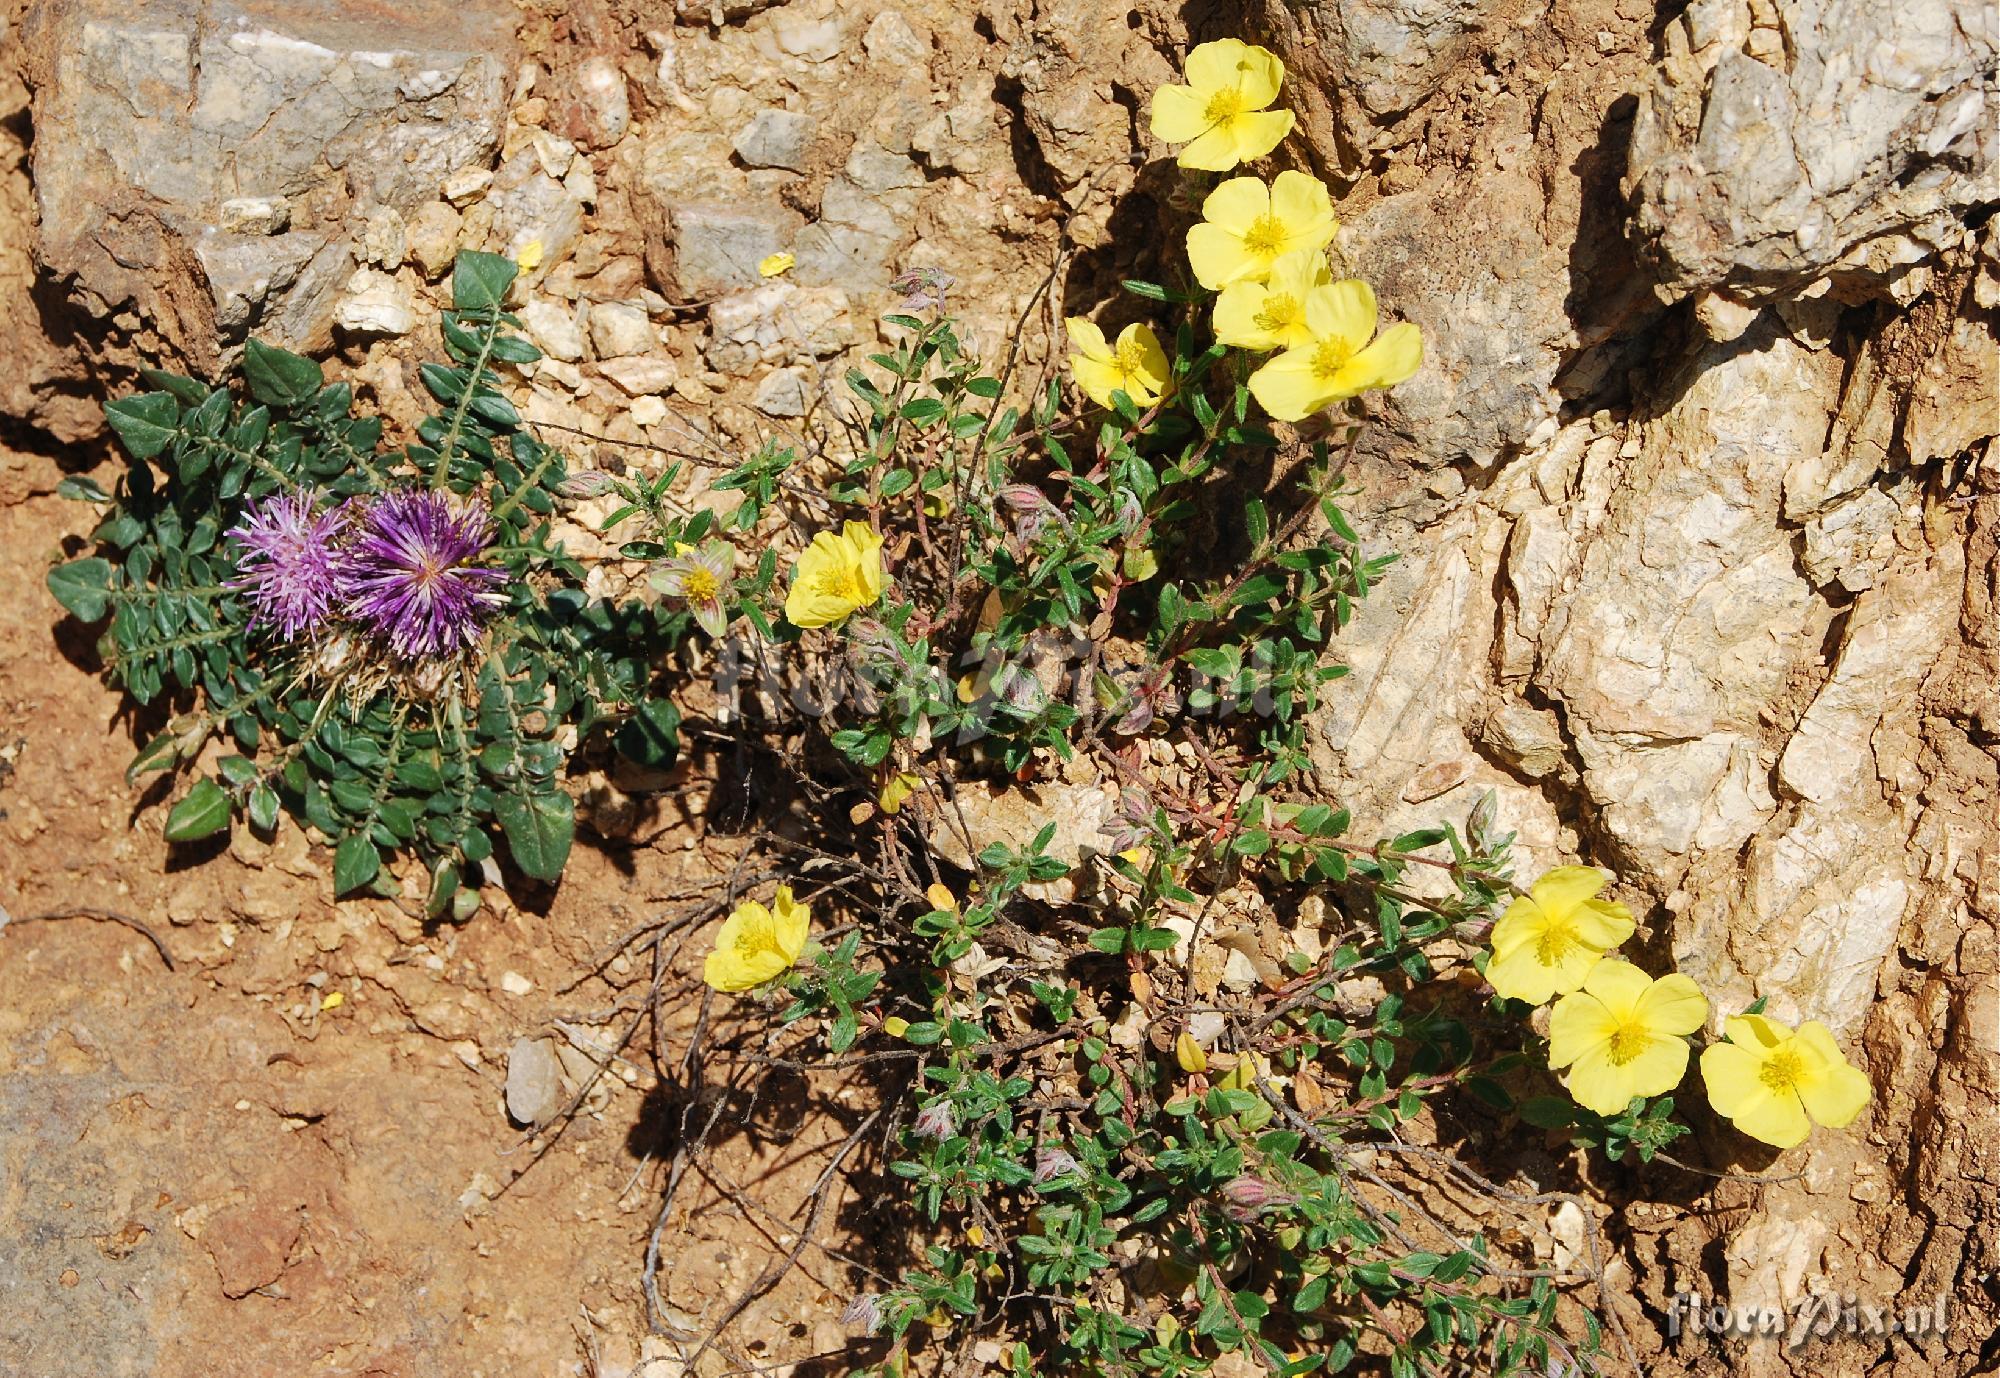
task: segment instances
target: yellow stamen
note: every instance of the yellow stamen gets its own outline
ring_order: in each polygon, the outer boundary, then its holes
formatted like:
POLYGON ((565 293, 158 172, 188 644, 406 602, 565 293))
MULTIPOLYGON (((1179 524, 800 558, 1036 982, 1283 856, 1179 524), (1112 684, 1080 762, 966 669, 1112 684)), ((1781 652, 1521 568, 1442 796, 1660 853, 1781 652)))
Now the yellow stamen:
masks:
POLYGON ((1279 255, 1287 240, 1286 226, 1274 215, 1268 213, 1255 219, 1245 232, 1243 238, 1244 249, 1251 255, 1263 258, 1274 258, 1279 255))
POLYGON ((1229 88, 1213 92, 1204 108, 1204 119, 1211 126, 1220 125, 1242 113, 1244 106, 1244 99, 1239 89, 1229 88))
POLYGON ((688 570, 683 579, 683 595, 689 602, 704 602, 712 600, 720 589, 715 574, 705 568, 697 566, 688 570))
POLYGON ((1653 1040, 1651 1035, 1644 1025, 1637 1022, 1629 1022, 1617 1026, 1609 1040, 1608 1055, 1614 1065, 1623 1066, 1634 1060, 1647 1050, 1653 1040))
POLYGON ((1291 294, 1269 293, 1254 319, 1254 323, 1259 330, 1271 333, 1282 332, 1295 326, 1301 318, 1301 310, 1298 302, 1291 294))
MULTIPOLYGON (((1315 375, 1321 382, 1331 382, 1352 357, 1352 352, 1343 341, 1324 338, 1316 345, 1312 361, 1312 368, 1315 375)), ((1567 930, 1569 938, 1573 938, 1573 930, 1567 930)))
POLYGON ((1784 1050, 1773 1054, 1764 1061, 1759 1073, 1759 1078, 1763 1085, 1776 1094, 1794 1093, 1804 1079, 1805 1071, 1803 1059, 1794 1051, 1784 1050))
MULTIPOLYGON (((1560 964, 1572 949, 1582 945, 1574 924, 1567 922, 1550 922, 1545 927, 1536 941, 1536 959, 1542 966, 1553 966, 1560 964)), ((1320 368, 1316 357, 1314 370, 1320 368)), ((1320 349, 1328 347, 1323 344, 1320 349)))

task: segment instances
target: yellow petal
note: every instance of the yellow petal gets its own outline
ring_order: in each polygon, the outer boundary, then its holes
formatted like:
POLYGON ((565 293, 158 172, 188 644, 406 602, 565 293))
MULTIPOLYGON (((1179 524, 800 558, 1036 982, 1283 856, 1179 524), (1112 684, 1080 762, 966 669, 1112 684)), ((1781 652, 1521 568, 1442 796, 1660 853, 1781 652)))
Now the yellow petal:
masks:
POLYGON ((1583 940, 1603 950, 1614 948, 1630 937, 1636 928, 1630 912, 1623 904, 1592 898, 1576 908, 1568 917, 1583 940))
POLYGON ((1793 1031, 1769 1016, 1760 1014, 1747 1014, 1732 1017, 1725 1021, 1725 1035, 1730 1041, 1759 1054, 1781 1047, 1793 1037, 1793 1031))
POLYGON ((1120 390, 1125 380, 1121 372, 1114 364, 1089 358, 1080 354, 1071 354, 1069 361, 1074 380, 1090 400, 1100 406, 1109 407, 1113 405, 1113 394, 1120 390))
POLYGON ((1204 222, 1190 227, 1187 236, 1187 250, 1191 270, 1201 285, 1214 291, 1241 279, 1261 280, 1267 272, 1262 262, 1246 250, 1240 235, 1222 226, 1204 222))
POLYGON ((1242 96, 1246 110, 1260 110, 1275 100, 1281 87, 1285 71, 1283 64, 1276 54, 1260 46, 1246 44, 1237 59, 1236 86, 1242 96))
POLYGON ((345 1001, 346 997, 344 992, 338 991, 333 991, 324 996, 321 1001, 319 1007, 322 1012, 328 1012, 339 1008, 345 1001))
POLYGON ((1653 984, 1650 977, 1636 966, 1622 960, 1606 960, 1595 963, 1582 987, 1591 995, 1596 997, 1616 1020, 1622 1023, 1632 1019, 1641 1001, 1653 984))
POLYGON ((1078 317, 1065 318, 1065 329, 1072 344, 1082 356, 1095 361, 1107 362, 1113 358, 1112 351, 1100 327, 1086 318, 1078 317))
POLYGON ((780 251, 766 256, 758 261, 757 270, 761 277, 770 278, 781 276, 792 269, 796 263, 796 258, 792 253, 780 251))
POLYGON ((1357 396, 1369 390, 1390 388, 1406 380, 1415 373, 1422 360, 1421 334, 1413 324, 1404 323, 1393 327, 1342 366, 1334 381, 1334 388, 1343 396, 1357 396))
POLYGON ((796 902, 790 887, 780 887, 775 895, 772 915, 775 950, 788 966, 796 962, 803 951, 809 934, 810 918, 809 907, 796 902))
POLYGON ((1251 162, 1272 152, 1294 128, 1295 118, 1291 110, 1244 113, 1227 122, 1219 132, 1226 134, 1232 142, 1236 163, 1251 162))
POLYGON ((1247 383, 1250 391, 1267 413, 1278 420, 1298 422, 1324 407, 1328 400, 1322 392, 1313 367, 1314 351, 1310 348, 1294 348, 1277 355, 1253 373, 1247 383))
POLYGON ((1238 282, 1223 288, 1214 305, 1213 326, 1217 342, 1229 346, 1262 351, 1274 348, 1276 343, 1270 332, 1256 322, 1271 289, 1262 283, 1238 282))
POLYGON ((1523 944, 1540 939, 1547 926, 1546 915, 1530 896, 1519 896, 1512 901, 1489 935, 1490 944, 1496 955, 1504 955, 1523 944))
POLYGON ((1168 84, 1155 90, 1151 105, 1150 129, 1154 137, 1168 143, 1186 143, 1197 139, 1210 130, 1211 124, 1206 115, 1207 97, 1189 86, 1168 84))
POLYGON ((1753 1138, 1782 1149, 1797 1146, 1810 1134, 1811 1123, 1796 1093, 1775 1093, 1761 1088, 1763 1095, 1731 1118, 1737 1129, 1753 1138))
POLYGON ((884 1032, 893 1037, 902 1038, 907 1032, 910 1026, 909 1021, 899 1016, 890 1016, 885 1018, 882 1025, 884 1032))
POLYGON ((1576 1062, 1588 1052, 1607 1043, 1619 1022, 1596 996, 1586 991, 1563 996, 1551 1009, 1549 1027, 1549 1066, 1555 1071, 1576 1062))
POLYGON ((1286 254, 1273 263, 1269 281, 1272 290, 1286 292, 1303 304, 1313 288, 1329 285, 1333 279, 1324 249, 1303 249, 1286 254))
POLYGON ((1817 1123, 1830 1128, 1842 1128, 1853 1121, 1870 1100, 1873 1090, 1866 1074, 1849 1064, 1836 1045, 1829 1030, 1817 1021, 1808 1021, 1799 1027, 1797 1041, 1819 1065, 1799 1086, 1799 1096, 1806 1110, 1817 1123))
MULTIPOLYGON (((1571 946, 1551 970, 1553 994, 1562 994, 1581 989, 1592 970, 1604 960, 1601 952, 1586 946, 1571 946)), ((1532 955, 1534 949, 1523 949, 1532 955)))
POLYGON ((951 891, 941 883, 934 882, 925 891, 926 898, 937 911, 952 911, 958 909, 958 901, 951 891))
POLYGON ((1207 195, 1201 207, 1204 222, 1235 233, 1239 237, 1257 220, 1272 210, 1272 191, 1262 180, 1253 176, 1244 176, 1225 180, 1207 195))
POLYGON ((1374 333, 1377 317, 1377 306, 1372 287, 1357 279, 1345 279, 1311 291, 1307 299, 1307 317, 1314 336, 1338 343, 1347 354, 1361 352, 1374 333))
POLYGON ((906 799, 921 786, 921 778, 911 772, 900 772, 890 778, 882 787, 878 795, 878 803, 884 813, 893 815, 898 812, 906 799))
POLYGON ((849 547, 861 588, 866 595, 862 605, 874 604, 881 597, 883 590, 883 578, 881 554, 885 539, 865 523, 849 521, 844 524, 842 538, 849 547))
POLYGON ((1546 1002, 1557 992, 1557 971, 1537 961, 1533 945, 1522 945, 1505 954, 1498 955, 1487 965, 1487 979, 1500 997, 1521 1000, 1536 1007, 1546 1002))
POLYGON ((1595 868, 1580 866, 1565 866, 1551 869, 1534 882, 1531 893, 1536 902, 1553 914, 1564 914, 1597 894, 1607 884, 1604 874, 1595 868))
POLYGON ((1183 1071, 1192 1074, 1204 1071, 1208 1064, 1205 1052, 1188 1032, 1183 1031, 1176 1039, 1175 1049, 1177 1062, 1183 1071))
POLYGON ((1709 1005, 1705 995, 1691 979, 1677 972, 1658 979, 1640 999, 1637 1013, 1649 1028, 1664 1035, 1681 1036, 1691 1034, 1702 1027, 1707 1018, 1709 1005))
POLYGON ((1238 88, 1241 82, 1241 67, 1252 50, 1249 45, 1236 38, 1224 38, 1199 45, 1189 51, 1183 70, 1191 87, 1206 92, 1238 88))
POLYGON ((1322 181, 1305 173, 1289 169, 1279 173, 1271 184, 1269 192, 1269 209, 1299 241, 1293 248, 1321 248, 1330 242, 1337 228, 1328 190, 1322 181))
POLYGON ((1624 1064, 1631 1088, 1627 1095, 1653 1096, 1665 1094, 1678 1086, 1685 1076, 1690 1050, 1685 1040, 1678 1037, 1655 1036, 1641 1053, 1624 1064))
MULTIPOLYGON (((1168 387, 1170 364, 1156 334, 1151 327, 1142 323, 1134 323, 1123 329, 1118 340, 1118 350, 1121 358, 1136 344, 1139 362, 1132 382, 1143 386, 1151 395, 1142 400, 1148 405, 1159 400, 1168 387)), ((1141 400, 1135 392, 1134 400, 1141 400)))
POLYGON ((1569 1071, 1563 1082, 1577 1104, 1600 1115, 1612 1116, 1621 1113, 1635 1094, 1632 1064, 1618 1065, 1610 1059, 1607 1047, 1599 1046, 1587 1051, 1569 1071))
POLYGON ((520 272, 532 272, 541 262, 546 251, 542 240, 537 238, 529 241, 521 249, 514 259, 520 272))
POLYGON ((1703 1051, 1700 1060, 1700 1070, 1710 1104, 1718 1113, 1731 1118, 1749 1109, 1771 1094, 1761 1081, 1763 1058, 1756 1052, 1732 1042, 1713 1044, 1703 1051))
POLYGON ((1232 170, 1243 162, 1235 132, 1236 119, 1213 126, 1185 146, 1176 157, 1176 164, 1183 168, 1197 171, 1220 172, 1232 170))

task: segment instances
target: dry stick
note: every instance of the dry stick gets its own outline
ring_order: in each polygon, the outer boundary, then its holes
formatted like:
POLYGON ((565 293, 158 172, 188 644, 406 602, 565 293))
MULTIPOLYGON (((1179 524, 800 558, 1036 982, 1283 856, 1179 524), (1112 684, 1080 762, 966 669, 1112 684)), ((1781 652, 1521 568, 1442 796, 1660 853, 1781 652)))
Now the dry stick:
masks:
POLYGON ((32 915, 10 918, 0 909, 0 933, 12 925, 80 919, 87 919, 115 923, 136 932, 148 940, 170 973, 177 971, 177 966, 167 946, 157 933, 142 921, 119 912, 93 906, 76 906, 32 915))
POLYGON ((784 1258, 767 1267, 731 1305, 687 1363, 691 1370, 733 1321, 749 1306, 776 1286, 797 1262, 810 1243, 834 1194, 827 1189, 831 1180, 849 1153, 883 1112, 878 1108, 861 1121, 841 1145, 820 1175, 806 1199, 812 1203, 810 1213, 797 1241, 784 1258))

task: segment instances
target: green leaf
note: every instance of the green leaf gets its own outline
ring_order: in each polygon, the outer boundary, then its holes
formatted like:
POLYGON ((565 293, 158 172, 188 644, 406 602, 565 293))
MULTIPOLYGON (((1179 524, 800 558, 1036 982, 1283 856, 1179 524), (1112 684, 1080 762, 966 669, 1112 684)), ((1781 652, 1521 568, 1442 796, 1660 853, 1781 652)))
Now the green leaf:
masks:
POLYGON ((154 392, 118 399, 105 406, 107 420, 134 458, 146 461, 159 455, 176 437, 180 405, 170 393, 154 392))
POLYGON ((456 257, 453 274, 453 306, 457 311, 480 311, 500 308, 518 272, 517 264, 501 255, 466 250, 456 257))
POLYGON ((678 711, 670 700, 654 698, 646 700, 614 736, 614 744, 619 752, 639 765, 662 769, 677 760, 679 749, 678 727, 680 721, 678 711))
POLYGON ((1569 1101, 1559 1097, 1536 1097, 1522 1101, 1518 1107, 1518 1112, 1523 1120, 1540 1128, 1555 1130, 1566 1128, 1575 1122, 1574 1110, 1569 1101))
POLYGON ((499 797, 494 807, 513 859, 526 875, 551 883, 560 877, 571 847, 575 823, 574 802, 566 795, 559 792, 526 796, 510 794, 499 797))
POLYGON ((346 894, 365 886, 374 879, 380 867, 380 857, 375 845, 365 834, 355 833, 343 838, 336 849, 333 869, 335 894, 346 894))
POLYGON ((253 397, 266 405, 286 409, 297 408, 313 400, 324 384, 323 370, 315 361, 263 343, 253 338, 246 343, 243 364, 244 378, 253 397))
POLYGON ((51 568, 46 577, 47 588, 61 605, 83 622, 95 622, 105 615, 109 607, 108 585, 113 569, 108 561, 99 557, 89 557, 51 568))
POLYGON ((279 809, 279 796, 269 784, 260 783, 250 791, 247 803, 247 813, 252 826, 262 832, 270 832, 276 825, 279 809))
POLYGON ((69 476, 60 481, 56 489, 57 495, 68 499, 98 503, 110 502, 110 495, 94 480, 85 476, 69 476))
POLYGON ((230 820, 231 802, 228 793, 212 779, 204 778, 197 781, 188 794, 170 812, 164 830, 164 837, 170 842, 186 842, 208 837, 227 828, 230 820))

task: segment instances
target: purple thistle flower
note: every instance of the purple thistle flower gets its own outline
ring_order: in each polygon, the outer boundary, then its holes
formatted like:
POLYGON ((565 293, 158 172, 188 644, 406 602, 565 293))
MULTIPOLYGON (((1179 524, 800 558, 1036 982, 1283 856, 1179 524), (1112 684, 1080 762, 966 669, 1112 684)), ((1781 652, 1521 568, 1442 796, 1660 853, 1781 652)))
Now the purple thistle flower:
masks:
POLYGON ((338 575, 343 610, 388 643, 395 655, 407 660, 447 655, 474 645, 484 618, 505 600, 501 590, 508 577, 504 571, 472 563, 492 544, 492 525, 485 505, 474 501, 459 505, 440 492, 401 489, 380 495, 361 513, 359 538, 342 554, 338 575))
POLYGON ((921 1110, 915 1118, 912 1128, 916 1135, 941 1142, 950 1138, 956 1133, 957 1123, 955 1111, 949 1101, 939 1100, 921 1110))
POLYGON ((722 596, 730 588, 734 551, 725 541, 711 540, 692 550, 685 550, 663 562, 650 577, 653 585, 661 594, 684 600, 700 627, 712 637, 723 637, 728 623, 722 596))
POLYGON ((239 524, 227 532, 241 547, 236 566, 240 578, 231 586, 247 594, 251 607, 251 626, 273 628, 287 643, 322 623, 332 611, 337 591, 337 556, 334 543, 343 524, 343 510, 338 507, 318 511, 318 493, 308 488, 255 499, 245 505, 239 524))
POLYGON ((1032 1185, 1039 1187, 1062 1177, 1083 1172, 1081 1166, 1072 1154, 1057 1145, 1040 1145, 1036 1151, 1032 1185))

